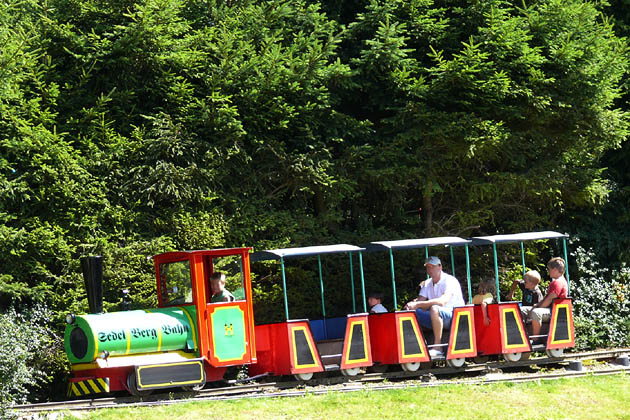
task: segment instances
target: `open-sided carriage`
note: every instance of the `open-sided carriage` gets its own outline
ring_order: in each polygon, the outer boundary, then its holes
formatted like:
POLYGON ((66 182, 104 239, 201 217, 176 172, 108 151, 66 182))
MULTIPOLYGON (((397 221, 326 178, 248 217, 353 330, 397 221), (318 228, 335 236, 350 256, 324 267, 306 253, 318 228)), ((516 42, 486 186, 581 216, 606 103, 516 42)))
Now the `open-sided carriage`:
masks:
MULTIPOLYGON (((450 330, 442 336, 442 345, 427 345, 425 336, 427 332, 423 331, 416 318, 415 311, 402 310, 381 314, 370 314, 369 320, 373 359, 375 366, 383 366, 400 364, 404 371, 415 371, 419 369, 420 363, 432 361, 427 348, 439 347, 444 349, 444 356, 432 360, 445 360, 450 367, 462 367, 466 358, 476 357, 477 352, 475 339, 473 305, 467 305, 454 308, 452 324, 450 330)), ((454 247, 463 247, 465 252, 468 289, 470 294, 470 275, 468 253, 469 240, 457 237, 437 237, 431 238, 373 242, 364 247, 370 252, 384 251, 389 253, 392 293, 395 308, 398 307, 396 288, 396 279, 394 259, 394 252, 416 249, 424 249, 427 258, 431 247, 448 248, 451 256, 451 267, 454 275, 455 269, 454 247)))
MULTIPOLYGON (((321 261, 322 255, 337 254, 347 254, 349 258, 349 276, 353 291, 355 287, 354 280, 353 257, 356 253, 359 258, 359 267, 361 267, 361 253, 364 249, 351 245, 335 245, 280 249, 257 252, 252 255, 252 261, 279 260, 282 276, 285 314, 285 321, 268 324, 256 325, 258 360, 256 364, 249 366, 249 371, 252 376, 267 374, 276 375, 293 375, 300 380, 309 380, 315 372, 338 371, 347 376, 356 376, 361 368, 372 365, 369 331, 367 317, 365 310, 365 293, 363 293, 363 312, 357 313, 355 300, 353 295, 353 311, 342 317, 326 317, 325 292, 321 261), (288 306, 285 259, 317 257, 322 313, 307 319, 291 319, 288 306)), ((361 268, 361 283, 363 286, 363 277, 361 268)))
MULTIPOLYGON (((549 357, 560 357, 563 353, 564 349, 573 347, 575 343, 571 298, 555 299, 551 308, 551 321, 543 323, 543 328, 539 336, 531 336, 531 324, 522 319, 519 302, 501 302, 500 293, 497 293, 497 303, 488 305, 488 315, 492 321, 487 326, 484 324, 480 305, 475 306, 475 329, 479 354, 484 356, 491 355, 501 355, 508 361, 519 361, 523 356, 528 357, 532 351, 545 351, 549 357), (544 344, 532 346, 531 340, 545 338, 544 344)), ((570 288, 567 253, 567 242, 568 235, 550 231, 476 237, 471 239, 473 246, 492 246, 496 287, 497 292, 500 287, 497 245, 514 244, 520 244, 523 275, 526 271, 524 243, 528 241, 562 240, 564 259, 567 264, 565 275, 570 288)))

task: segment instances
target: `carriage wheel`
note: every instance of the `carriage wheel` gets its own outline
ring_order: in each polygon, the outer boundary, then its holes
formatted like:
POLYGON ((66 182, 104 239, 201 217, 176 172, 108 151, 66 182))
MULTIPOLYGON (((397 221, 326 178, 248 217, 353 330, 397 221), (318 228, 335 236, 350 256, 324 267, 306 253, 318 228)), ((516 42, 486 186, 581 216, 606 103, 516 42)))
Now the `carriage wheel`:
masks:
POLYGON ((508 362, 517 362, 521 360, 522 356, 523 353, 507 353, 503 354, 504 359, 508 362))
POLYGON ((558 358, 563 356, 564 350, 565 349, 562 348, 558 349, 550 349, 546 350, 546 352, 547 356, 553 358, 558 358))
POLYGON ((406 363, 402 363, 401 366, 404 371, 409 372, 414 372, 418 370, 420 366, 420 363, 418 362, 410 362, 406 363))
POLYGON ((456 358, 454 359, 449 359, 446 361, 448 366, 454 368, 460 368, 464 366, 465 362, 465 358, 456 358))
POLYGON ((309 381, 313 376, 313 372, 310 372, 306 373, 299 373, 294 375, 295 378, 299 381, 309 381))
POLYGON ((351 377, 355 376, 360 372, 360 368, 358 367, 354 367, 356 368, 342 369, 341 370, 342 374, 345 376, 351 377))

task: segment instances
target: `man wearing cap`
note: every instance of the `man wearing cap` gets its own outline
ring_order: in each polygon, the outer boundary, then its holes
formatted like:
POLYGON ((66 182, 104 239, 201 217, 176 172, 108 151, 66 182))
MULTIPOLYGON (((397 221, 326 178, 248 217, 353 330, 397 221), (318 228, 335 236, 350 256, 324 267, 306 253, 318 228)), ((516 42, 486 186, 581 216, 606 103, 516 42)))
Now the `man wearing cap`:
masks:
MULTIPOLYGON (((407 303, 403 309, 415 310, 418 321, 423 327, 432 329, 434 334, 434 344, 441 344, 442 332, 443 328, 450 328, 452 318, 453 308, 457 306, 464 306, 464 301, 460 284, 458 280, 453 276, 442 271, 442 267, 440 259, 434 255, 425 260, 426 271, 430 278, 422 287, 417 298, 407 303)), ((443 356, 443 352, 437 348, 428 350, 432 358, 436 357, 443 356)))

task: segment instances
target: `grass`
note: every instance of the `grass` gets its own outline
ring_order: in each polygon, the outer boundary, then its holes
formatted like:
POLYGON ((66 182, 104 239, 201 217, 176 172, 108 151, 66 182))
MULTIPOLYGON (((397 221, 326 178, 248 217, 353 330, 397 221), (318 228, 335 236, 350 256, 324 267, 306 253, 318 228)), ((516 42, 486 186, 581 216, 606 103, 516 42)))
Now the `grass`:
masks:
POLYGON ((595 376, 519 384, 465 385, 449 385, 427 388, 411 388, 382 391, 364 391, 349 393, 330 392, 324 395, 310 395, 294 398, 264 398, 243 400, 196 402, 146 408, 125 408, 66 414, 63 419, 98 420, 141 420, 278 419, 388 419, 404 420, 415 419, 579 419, 630 419, 630 376, 625 374, 611 376, 595 376))

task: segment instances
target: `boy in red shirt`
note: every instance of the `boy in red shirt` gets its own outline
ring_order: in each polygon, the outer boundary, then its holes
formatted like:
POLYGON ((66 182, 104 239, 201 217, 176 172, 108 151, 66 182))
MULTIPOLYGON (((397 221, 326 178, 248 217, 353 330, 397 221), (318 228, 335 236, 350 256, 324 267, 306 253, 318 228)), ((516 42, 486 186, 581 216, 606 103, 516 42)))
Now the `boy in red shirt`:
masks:
MULTIPOLYGON (((542 326, 542 322, 549 321, 551 316, 551 306, 554 299, 559 298, 566 298, 568 293, 568 284, 564 276, 566 266, 565 262, 562 258, 556 257, 550 260, 547 264, 548 273, 552 280, 542 301, 533 305, 532 309, 528 311, 528 315, 532 322, 532 336, 539 335, 542 326)), ((533 343, 537 344, 543 341, 539 339, 533 343)))

